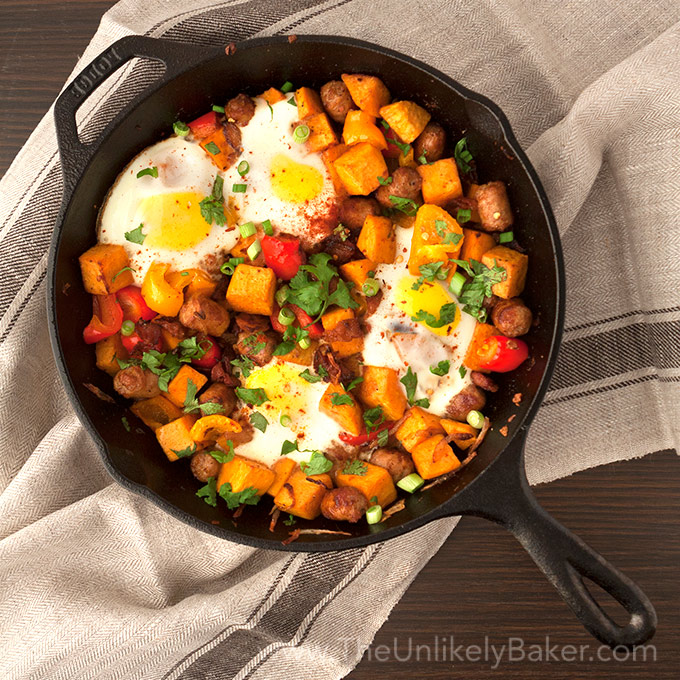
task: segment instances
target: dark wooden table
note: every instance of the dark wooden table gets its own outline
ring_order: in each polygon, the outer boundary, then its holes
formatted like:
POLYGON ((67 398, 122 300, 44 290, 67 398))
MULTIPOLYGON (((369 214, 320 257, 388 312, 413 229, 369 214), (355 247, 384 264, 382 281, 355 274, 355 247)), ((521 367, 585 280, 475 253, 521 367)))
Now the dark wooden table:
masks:
MULTIPOLYGON (((623 678, 675 679, 680 677, 680 651, 676 633, 680 628, 680 462, 675 454, 666 451, 638 460, 590 470, 537 489, 537 495, 546 508, 639 583, 653 601, 659 614, 659 629, 645 660, 640 650, 636 660, 599 660, 596 642, 586 634, 519 546, 501 529, 480 519, 464 518, 447 543, 417 577, 378 634, 366 657, 349 677, 354 680, 431 678, 435 679, 489 678, 495 663, 493 652, 483 661, 485 639, 498 650, 512 641, 513 657, 506 650, 496 670, 500 678, 528 680, 532 678, 608 680, 623 678), (589 645, 578 661, 580 645, 589 645), (450 650, 452 636, 455 655, 450 650)), ((0 170, 1 176, 54 99, 98 25, 101 15, 114 3, 109 0, 2 0, 0 7, 0 170)))

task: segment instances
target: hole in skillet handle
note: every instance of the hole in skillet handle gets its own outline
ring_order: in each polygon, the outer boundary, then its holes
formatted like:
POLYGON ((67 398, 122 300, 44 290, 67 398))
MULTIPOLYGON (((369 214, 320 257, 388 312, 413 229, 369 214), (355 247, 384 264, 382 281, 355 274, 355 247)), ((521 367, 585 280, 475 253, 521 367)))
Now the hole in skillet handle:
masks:
POLYGON ((480 516, 502 525, 515 536, 592 636, 609 646, 630 648, 644 643, 654 635, 657 623, 657 615, 651 602, 638 586, 579 538, 550 516, 539 504, 529 487, 524 468, 524 447, 527 430, 523 428, 485 471, 446 504, 446 514, 470 514, 480 516), (630 618, 624 625, 618 625, 596 600, 586 586, 584 579, 589 579, 607 593, 625 609, 630 618))

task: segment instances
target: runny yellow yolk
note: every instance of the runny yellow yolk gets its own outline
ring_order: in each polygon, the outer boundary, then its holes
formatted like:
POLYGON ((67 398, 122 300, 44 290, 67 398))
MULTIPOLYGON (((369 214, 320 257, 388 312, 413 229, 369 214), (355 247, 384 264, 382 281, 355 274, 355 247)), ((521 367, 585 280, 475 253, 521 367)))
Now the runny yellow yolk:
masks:
POLYGON ((161 248, 178 251, 186 250, 194 247, 209 235, 211 227, 202 216, 199 204, 203 197, 195 192, 183 192, 155 195, 142 199, 140 207, 144 229, 146 235, 145 246, 161 248))
POLYGON ((277 154, 273 159, 270 166, 270 176, 272 191, 280 200, 293 203, 302 203, 313 199, 322 191, 324 182, 322 174, 315 168, 292 160, 283 154, 277 154))
MULTIPOLYGON (((439 282, 424 282, 417 291, 411 288, 417 279, 412 276, 404 276, 399 282, 394 293, 395 305, 410 317, 414 317, 421 310, 433 315, 436 319, 440 319, 440 310, 445 304, 454 303, 453 299, 439 282)), ((419 322, 423 327, 435 334, 443 336, 450 335, 460 321, 461 315, 460 308, 456 306, 456 314, 452 323, 440 328, 433 328, 423 322, 419 322)))
POLYGON ((311 393, 310 384, 300 377, 301 368, 296 364, 281 362, 274 362, 266 366, 253 370, 249 376, 244 380, 245 387, 249 389, 263 388, 269 400, 263 405, 256 408, 261 411, 276 416, 281 412, 291 415, 294 419, 297 412, 316 408, 317 404, 310 402, 311 393))

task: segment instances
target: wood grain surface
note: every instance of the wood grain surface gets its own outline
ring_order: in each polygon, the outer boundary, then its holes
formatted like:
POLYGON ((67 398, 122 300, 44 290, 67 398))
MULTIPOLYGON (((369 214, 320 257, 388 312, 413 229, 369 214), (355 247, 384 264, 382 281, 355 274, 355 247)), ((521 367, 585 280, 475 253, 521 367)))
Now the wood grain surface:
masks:
MULTIPOLYGON (((607 680, 629 678, 662 680, 680 677, 680 648, 677 637, 680 626, 680 459, 669 451, 641 459, 590 470, 535 489, 540 500, 548 510, 636 581, 655 603, 659 617, 659 631, 646 650, 638 650, 638 659, 617 660, 598 657, 598 644, 582 628, 517 543, 504 530, 481 519, 464 518, 450 539, 417 577, 378 634, 358 668, 348 676, 351 680, 429 678, 433 680, 486 679, 495 674, 508 680, 550 679, 555 680, 607 680), (497 652, 506 644, 501 660, 497 664, 491 644, 497 652), (513 658, 506 649, 510 639, 513 646, 513 658), (581 661, 578 647, 585 645, 581 661), (488 644, 488 660, 483 659, 488 644)), ((53 101, 97 27, 102 14, 114 3, 109 0, 28 0, 22 1, 0 0, 0 172, 1 176, 53 101)))

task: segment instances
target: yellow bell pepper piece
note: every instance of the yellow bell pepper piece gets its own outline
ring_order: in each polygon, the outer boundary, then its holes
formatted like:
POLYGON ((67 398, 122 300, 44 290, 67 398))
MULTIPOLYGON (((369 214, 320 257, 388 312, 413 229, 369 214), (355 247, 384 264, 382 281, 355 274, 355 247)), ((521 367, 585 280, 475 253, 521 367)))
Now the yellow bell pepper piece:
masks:
POLYGON ((220 436, 229 432, 239 433, 242 429, 239 423, 223 415, 216 414, 202 417, 197 420, 191 428, 190 435, 194 442, 198 443, 202 443, 210 441, 216 441, 220 436))
POLYGON ((142 286, 142 296, 147 305, 153 310, 164 316, 176 316, 179 312, 184 300, 182 289, 178 290, 172 286, 166 277, 169 266, 168 264, 153 262, 146 273, 142 286))

